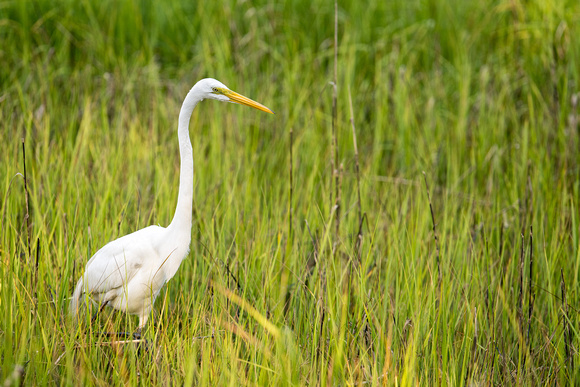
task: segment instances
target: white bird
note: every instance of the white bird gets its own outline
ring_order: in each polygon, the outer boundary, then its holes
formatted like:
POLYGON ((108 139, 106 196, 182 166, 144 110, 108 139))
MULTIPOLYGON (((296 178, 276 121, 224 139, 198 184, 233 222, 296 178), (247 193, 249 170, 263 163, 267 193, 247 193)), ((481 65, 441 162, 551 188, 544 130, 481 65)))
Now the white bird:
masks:
POLYGON ((192 146, 189 134, 189 124, 192 113, 197 104, 204 99, 211 99, 245 105, 273 114, 270 109, 229 89, 223 84, 215 79, 207 78, 199 81, 191 88, 182 105, 179 116, 178 131, 180 158, 180 178, 178 198, 174 216, 168 227, 150 226, 110 242, 95 253, 86 265, 84 274, 79 280, 74 291, 70 307, 71 314, 76 316, 86 294, 101 308, 109 306, 117 310, 139 316, 138 334, 146 324, 156 298, 163 287, 176 273, 181 263, 188 254, 191 239, 193 187, 193 161, 192 146))

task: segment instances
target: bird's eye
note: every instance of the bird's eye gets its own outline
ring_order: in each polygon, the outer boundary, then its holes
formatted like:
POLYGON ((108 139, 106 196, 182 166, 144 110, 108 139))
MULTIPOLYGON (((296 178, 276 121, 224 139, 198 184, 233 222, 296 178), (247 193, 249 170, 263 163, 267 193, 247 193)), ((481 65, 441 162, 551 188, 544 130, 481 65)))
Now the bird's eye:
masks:
POLYGON ((219 91, 217 87, 212 87, 212 91, 215 93, 218 93, 219 91))

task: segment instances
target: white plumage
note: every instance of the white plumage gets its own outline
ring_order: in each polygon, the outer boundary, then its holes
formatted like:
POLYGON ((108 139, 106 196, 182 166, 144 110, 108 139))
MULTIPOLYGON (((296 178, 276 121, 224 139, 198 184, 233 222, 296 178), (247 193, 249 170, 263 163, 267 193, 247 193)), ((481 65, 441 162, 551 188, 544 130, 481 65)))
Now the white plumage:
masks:
POLYGON ((193 162, 192 147, 189 135, 189 123, 194 107, 204 99, 213 99, 245 105, 270 113, 270 109, 228 89, 225 85, 215 79, 207 78, 196 83, 186 96, 179 115, 178 134, 180 155, 181 159, 179 192, 175 214, 172 221, 168 227, 150 226, 110 242, 95 253, 86 265, 85 272, 76 285, 72 298, 70 309, 73 315, 77 314, 85 294, 101 307, 106 305, 127 313, 139 316, 138 332, 145 326, 157 296, 163 287, 176 273, 181 263, 188 253, 191 239, 193 184, 193 162))

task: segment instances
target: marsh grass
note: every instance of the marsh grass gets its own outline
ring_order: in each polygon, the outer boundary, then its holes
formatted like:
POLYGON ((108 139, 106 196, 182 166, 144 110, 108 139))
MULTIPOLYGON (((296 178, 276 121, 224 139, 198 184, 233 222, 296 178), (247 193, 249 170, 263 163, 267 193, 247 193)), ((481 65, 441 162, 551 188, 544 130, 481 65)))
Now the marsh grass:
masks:
POLYGON ((479 2, 444 0, 435 2, 405 1, 338 4, 336 130, 337 179, 333 179, 332 88, 334 73, 334 6, 330 1, 242 2, 40 1, 6 1, 0 5, 0 76, 1 174, 0 380, 8 384, 295 385, 578 384, 578 364, 580 135, 579 120, 580 7, 575 1, 479 2), (203 102, 190 121, 195 163, 194 223, 190 255, 160 295, 145 335, 149 346, 116 343, 98 332, 135 330, 137 319, 107 310, 91 325, 88 312, 77 327, 67 319, 68 298, 89 257, 108 241, 151 224, 168 225, 175 208, 179 168, 176 122, 182 98, 198 78, 217 77, 233 89, 266 104, 277 113, 274 117, 237 106, 203 102), (340 189, 340 212, 332 204, 336 183, 340 189), (359 153, 355 158, 353 123, 359 153))

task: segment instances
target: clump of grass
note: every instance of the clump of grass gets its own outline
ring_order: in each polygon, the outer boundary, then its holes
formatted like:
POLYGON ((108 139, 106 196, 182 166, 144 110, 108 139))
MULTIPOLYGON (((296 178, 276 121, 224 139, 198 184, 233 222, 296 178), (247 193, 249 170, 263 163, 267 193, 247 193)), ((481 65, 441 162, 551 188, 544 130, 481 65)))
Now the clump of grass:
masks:
POLYGON ((5 141, 0 143, 2 233, 0 237, 0 380, 6 384, 194 384, 198 385, 467 384, 577 384, 580 377, 576 365, 579 253, 578 172, 578 81, 580 6, 576 2, 530 1, 526 6, 444 0, 434 4, 406 1, 339 4, 317 1, 274 4, 263 2, 86 2, 42 0, 33 3, 7 1, 0 12, 0 124, 5 141), (273 108, 275 119, 234 107, 204 102, 191 118, 195 165, 195 222, 190 256, 160 296, 147 331, 148 351, 131 343, 113 343, 98 332, 134 330, 136 319, 106 311, 91 325, 89 313, 77 328, 66 317, 68 298, 88 258, 107 241, 150 224, 168 224, 175 205, 179 168, 176 119, 183 96, 197 79, 210 75, 273 108), (439 260, 433 260, 435 225, 439 260), (427 197, 421 171, 428 179, 427 197))

